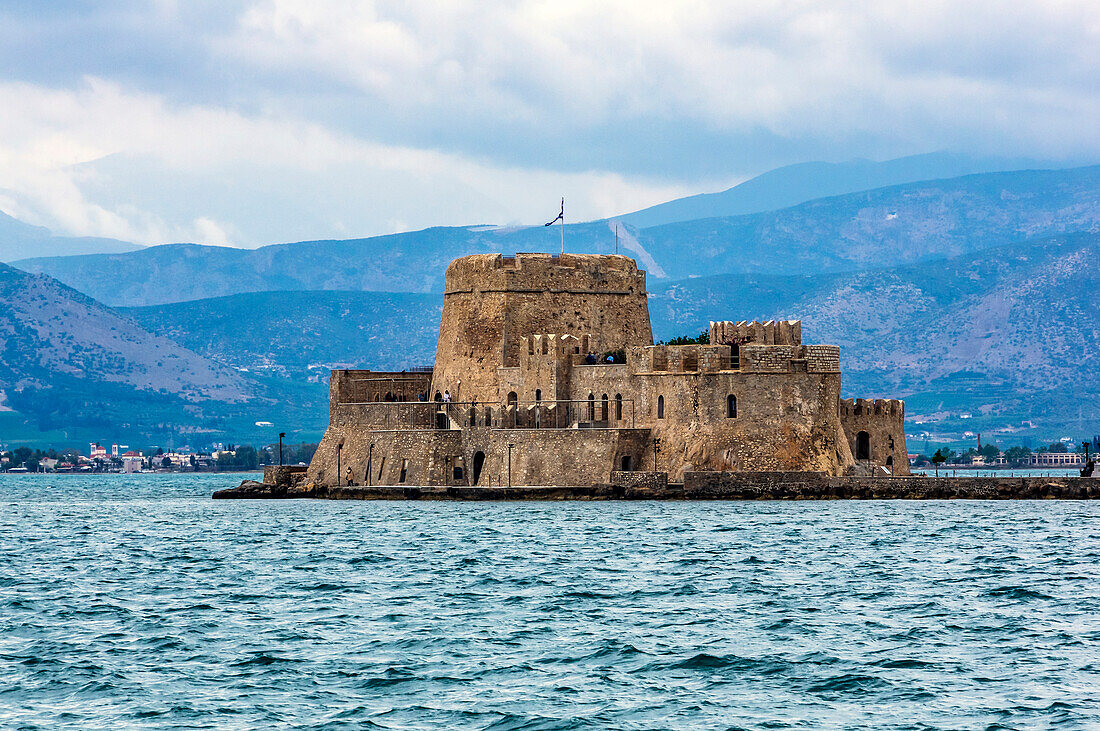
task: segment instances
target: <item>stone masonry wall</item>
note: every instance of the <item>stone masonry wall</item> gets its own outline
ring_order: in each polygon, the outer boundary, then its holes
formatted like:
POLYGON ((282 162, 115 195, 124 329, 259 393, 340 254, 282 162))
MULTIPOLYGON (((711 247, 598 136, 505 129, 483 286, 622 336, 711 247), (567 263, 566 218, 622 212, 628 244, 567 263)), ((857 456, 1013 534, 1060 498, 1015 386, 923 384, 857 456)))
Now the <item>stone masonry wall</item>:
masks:
POLYGON ((472 255, 455 260, 447 269, 443 312, 436 355, 433 391, 449 390, 457 400, 503 401, 508 392, 500 393, 496 368, 517 366, 522 337, 543 333, 590 337, 590 347, 607 350, 652 344, 644 271, 639 271, 632 260, 623 256, 520 254, 513 258, 496 255, 472 255))
POLYGON ((367 485, 367 472, 370 467, 370 483, 376 485, 505 485, 508 478, 508 444, 512 444, 512 476, 514 485, 589 485, 608 481, 611 472, 623 466, 623 457, 628 457, 633 470, 643 463, 649 432, 643 429, 501 429, 479 428, 440 430, 374 430, 330 426, 305 477, 305 484, 336 486, 346 484, 349 467, 354 485, 367 485), (462 476, 456 477, 455 467, 460 466, 462 476))
POLYGON ((904 426, 904 403, 898 400, 878 399, 845 399, 838 402, 840 418, 852 455, 856 456, 860 431, 867 433, 870 452, 868 463, 887 467, 895 475, 909 475, 909 468, 904 426))

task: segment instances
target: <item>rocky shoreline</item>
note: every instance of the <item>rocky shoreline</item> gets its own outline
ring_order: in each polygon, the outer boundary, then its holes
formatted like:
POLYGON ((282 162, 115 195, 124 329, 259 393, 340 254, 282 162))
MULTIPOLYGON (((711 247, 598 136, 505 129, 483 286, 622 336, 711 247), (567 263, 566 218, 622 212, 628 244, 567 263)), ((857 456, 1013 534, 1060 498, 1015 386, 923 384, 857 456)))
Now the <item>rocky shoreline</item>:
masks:
POLYGON ((1019 499, 1100 499, 1100 479, 1073 477, 897 477, 890 478, 855 476, 834 477, 818 473, 772 473, 690 472, 685 474, 683 483, 667 483, 662 473, 614 473, 612 482, 587 486, 476 487, 462 486, 423 487, 407 486, 329 486, 304 483, 304 472, 276 467, 267 471, 263 482, 245 480, 239 487, 215 492, 213 499, 437 500, 494 501, 553 500, 743 500, 944 499, 1000 500, 1019 499))

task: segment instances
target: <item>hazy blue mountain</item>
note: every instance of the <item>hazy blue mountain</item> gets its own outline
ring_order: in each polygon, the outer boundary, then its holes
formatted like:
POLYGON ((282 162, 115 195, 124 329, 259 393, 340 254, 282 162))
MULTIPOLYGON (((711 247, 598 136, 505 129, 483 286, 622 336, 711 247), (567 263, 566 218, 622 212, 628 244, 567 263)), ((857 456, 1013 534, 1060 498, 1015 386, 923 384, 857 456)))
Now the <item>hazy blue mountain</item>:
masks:
MULTIPOLYGON (((722 275, 658 285, 650 301, 656 338, 696 332, 714 319, 802 319, 804 340, 841 345, 845 395, 905 396, 910 418, 962 429, 1018 428, 1025 419, 1048 429, 1100 429, 1100 367, 1100 233, 1079 233, 994 248, 927 265, 818 276, 722 275), (959 419, 961 413, 972 413, 970 420, 959 419)), ((916 431, 932 427, 910 426, 916 431)))
POLYGON ((0 340, 3 350, 0 359, 0 442, 42 430, 107 440, 127 436, 216 432, 230 415, 241 412, 264 395, 265 388, 229 367, 184 348, 171 339, 151 333, 133 321, 46 276, 31 274, 0 264, 0 340))
POLYGON ((840 163, 812 162, 795 164, 775 169, 721 192, 700 194, 671 201, 617 217, 619 221, 641 229, 670 223, 708 218, 736 216, 785 208, 815 199, 913 182, 952 178, 970 174, 1046 167, 1033 160, 1001 158, 982 158, 943 152, 899 158, 882 162, 860 159, 840 163))
POLYGON ((49 229, 24 223, 0 211, 0 262, 7 262, 34 257, 125 252, 141 249, 139 245, 114 239, 91 237, 66 237, 53 235, 49 229))
POLYGON ((254 372, 320 382, 328 380, 328 371, 339 367, 400 369, 433 364, 443 298, 439 295, 333 291, 299 291, 295 292, 260 292, 162 305, 130 308, 120 310, 151 331, 165 334, 190 349, 234 367, 254 372))
MULTIPOLYGON (((688 221, 624 232, 620 251, 636 257, 654 281, 720 273, 816 274, 882 268, 960 255, 1029 238, 1100 228, 1100 166, 1065 170, 994 173, 902 185, 811 201, 786 209, 743 216, 688 221)), ((183 244, 152 247, 131 253, 34 259, 17 262, 20 267, 48 274, 108 304, 126 306, 160 304, 256 291, 291 290, 332 290, 440 293, 444 268, 453 258, 474 252, 558 251, 558 232, 546 227, 498 228, 483 226, 442 228, 357 240, 305 242, 243 250, 183 244)), ((567 248, 576 252, 609 253, 616 241, 607 221, 567 226, 567 248)))

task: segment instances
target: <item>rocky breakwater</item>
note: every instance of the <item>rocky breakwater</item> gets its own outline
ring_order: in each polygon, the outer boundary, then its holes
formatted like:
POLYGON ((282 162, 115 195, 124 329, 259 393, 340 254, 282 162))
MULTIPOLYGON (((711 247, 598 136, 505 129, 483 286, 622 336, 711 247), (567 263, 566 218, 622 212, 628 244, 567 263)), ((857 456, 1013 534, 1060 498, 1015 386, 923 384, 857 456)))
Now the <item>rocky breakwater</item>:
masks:
POLYGON ((312 497, 302 487, 307 467, 298 465, 293 466, 265 466, 263 481, 244 480, 238 487, 215 492, 212 497, 216 499, 272 499, 302 497, 312 497))
POLYGON ((280 498, 503 501, 514 500, 760 500, 923 499, 1100 499, 1100 479, 1069 477, 833 477, 820 473, 796 472, 687 472, 683 484, 668 483, 665 473, 643 472, 615 472, 608 483, 585 486, 533 486, 499 487, 325 486, 306 483, 303 467, 267 467, 262 482, 246 480, 239 487, 214 493, 214 499, 276 499, 280 498))
POLYGON ((697 500, 715 499, 736 500, 926 499, 1100 499, 1100 479, 1073 477, 935 477, 913 476, 891 477, 849 476, 834 477, 818 473, 776 472, 687 472, 684 481, 683 498, 697 500))

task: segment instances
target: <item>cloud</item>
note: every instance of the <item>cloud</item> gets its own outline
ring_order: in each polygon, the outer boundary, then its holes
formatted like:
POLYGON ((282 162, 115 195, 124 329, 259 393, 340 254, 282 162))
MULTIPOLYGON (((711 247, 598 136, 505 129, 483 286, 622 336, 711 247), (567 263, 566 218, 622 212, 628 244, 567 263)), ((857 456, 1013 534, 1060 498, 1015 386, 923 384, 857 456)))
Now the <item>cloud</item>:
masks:
POLYGON ((0 84, 0 107, 20 109, 20 114, 0 118, 0 159, 8 174, 5 186, 14 216, 68 233, 116 237, 148 244, 179 240, 250 246, 298 238, 344 237, 393 232, 393 225, 429 225, 536 220, 555 206, 555 196, 565 193, 577 218, 602 217, 640 200, 655 202, 685 193, 685 189, 663 184, 647 185, 602 171, 569 172, 489 165, 460 155, 373 143, 300 119, 262 115, 250 116, 219 108, 173 105, 157 95, 130 93, 105 80, 89 79, 77 90, 47 90, 24 84, 0 84))
POLYGON ((125 0, 113 4, 6 2, 0 16, 0 103, 20 113, 0 117, 0 202, 27 219, 71 233, 107 235, 147 242, 191 238, 245 245, 299 237, 350 236, 447 223, 538 221, 547 203, 565 193, 573 216, 587 218, 623 213, 684 193, 717 189, 774 166, 810 159, 883 158, 936 150, 1088 162, 1100 158, 1100 6, 1090 0, 833 2, 726 2, 631 0, 402 1, 250 0, 147 3, 125 0))

